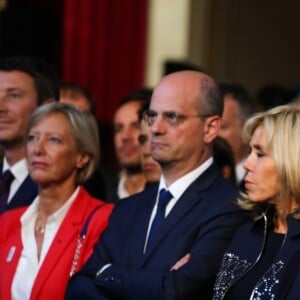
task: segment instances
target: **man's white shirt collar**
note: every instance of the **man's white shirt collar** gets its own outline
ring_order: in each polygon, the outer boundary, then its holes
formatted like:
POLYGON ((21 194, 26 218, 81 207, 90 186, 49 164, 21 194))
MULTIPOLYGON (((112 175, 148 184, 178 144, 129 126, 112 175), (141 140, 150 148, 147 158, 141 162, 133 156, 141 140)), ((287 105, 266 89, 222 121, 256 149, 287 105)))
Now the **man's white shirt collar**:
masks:
POLYGON ((211 157, 208 159, 198 167, 185 175, 174 182, 168 187, 166 187, 165 179, 164 178, 162 174, 159 185, 159 191, 164 188, 165 189, 169 190, 175 199, 179 199, 180 197, 189 186, 194 181, 211 166, 213 162, 213 158, 211 157))

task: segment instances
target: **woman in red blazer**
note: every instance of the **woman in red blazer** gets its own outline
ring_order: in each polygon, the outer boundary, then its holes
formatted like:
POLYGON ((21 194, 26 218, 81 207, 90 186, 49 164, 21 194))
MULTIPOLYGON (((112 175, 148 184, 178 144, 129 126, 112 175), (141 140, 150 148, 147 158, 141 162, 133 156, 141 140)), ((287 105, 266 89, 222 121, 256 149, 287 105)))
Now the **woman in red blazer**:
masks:
POLYGON ((97 127, 95 121, 91 116, 81 112, 68 104, 58 103, 51 103, 38 108, 31 119, 28 129, 26 149, 29 173, 33 180, 38 184, 39 190, 38 196, 30 206, 8 211, 0 217, 0 299, 63 299, 69 276, 80 268, 92 253, 93 247, 107 224, 113 206, 93 198, 80 186, 93 172, 98 160, 98 140, 97 127))

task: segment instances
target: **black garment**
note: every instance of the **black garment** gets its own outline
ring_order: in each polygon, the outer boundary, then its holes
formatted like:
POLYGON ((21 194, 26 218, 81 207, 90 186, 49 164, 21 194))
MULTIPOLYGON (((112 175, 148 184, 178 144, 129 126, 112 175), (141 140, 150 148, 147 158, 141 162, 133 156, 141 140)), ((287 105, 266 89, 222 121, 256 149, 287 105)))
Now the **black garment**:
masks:
POLYGON ((89 179, 88 179, 83 185, 90 195, 96 198, 101 200, 106 201, 107 197, 106 188, 104 177, 101 172, 100 169, 96 169, 89 179))
MULTIPOLYGON (((262 216, 249 224, 241 227, 235 236, 230 246, 224 255, 222 263, 216 279, 214 290, 214 300, 229 299, 225 298, 234 286, 239 284, 241 278, 247 274, 261 259, 261 255, 264 249, 268 234, 273 230, 273 222, 274 213, 270 210, 262 214, 262 216)), ((272 299, 287 300, 292 300, 299 299, 300 291, 300 260, 296 258, 300 255, 300 220, 296 219, 294 215, 292 214, 287 216, 287 226, 288 230, 279 249, 275 249, 276 255, 274 255, 272 264, 259 279, 254 288, 252 284, 253 299, 268 300, 272 299)), ((244 298, 240 296, 239 299, 249 299, 249 297, 244 298)), ((248 289, 252 288, 249 285, 248 289)))
MULTIPOLYGON (((265 248, 263 251, 261 258, 255 266, 247 273, 235 284, 233 286, 228 292, 224 300, 231 300, 250 299, 251 294, 254 288, 257 283, 271 266, 274 261, 281 246, 284 238, 284 234, 278 234, 272 231, 270 231, 267 237, 266 242, 265 248)), ((248 246, 251 247, 251 245, 248 246)))

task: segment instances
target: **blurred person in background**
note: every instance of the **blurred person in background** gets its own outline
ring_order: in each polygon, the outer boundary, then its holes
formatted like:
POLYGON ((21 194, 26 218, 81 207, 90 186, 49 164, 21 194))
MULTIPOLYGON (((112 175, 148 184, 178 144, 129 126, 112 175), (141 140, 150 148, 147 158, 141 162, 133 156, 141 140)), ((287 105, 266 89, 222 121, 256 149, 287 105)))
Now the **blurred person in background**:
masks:
POLYGON ((79 109, 84 112, 88 112, 95 116, 96 116, 96 104, 94 99, 92 95, 88 89, 76 83, 72 82, 63 82, 60 87, 60 102, 72 104, 73 105, 79 109))
POLYGON ((249 94, 246 89, 242 86, 238 84, 232 83, 220 83, 219 86, 222 96, 224 100, 224 110, 221 123, 221 127, 219 135, 226 140, 230 145, 234 154, 235 168, 236 177, 238 186, 242 185, 242 182, 245 175, 245 171, 243 167, 243 163, 248 153, 248 149, 247 145, 243 142, 242 135, 242 128, 245 122, 250 115, 255 111, 255 107, 251 99, 249 94))
MULTIPOLYGON (((86 113, 90 113, 97 121, 96 114, 96 104, 95 100, 90 91, 86 88, 76 83, 72 82, 63 82, 60 87, 60 97, 59 101, 63 103, 67 103, 73 105, 80 110, 86 113)), ((83 185, 87 190, 90 194, 96 198, 101 199, 107 201, 107 192, 116 180, 115 174, 106 168, 103 167, 102 163, 102 159, 100 159, 99 165, 95 168, 94 172, 87 180, 83 185)), ((99 140, 100 138, 99 153, 101 158, 101 147, 100 130, 99 132, 99 140)))
POLYGON ((118 185, 111 192, 109 198, 114 202, 120 199, 127 197, 143 190, 145 185, 146 181, 141 165, 141 152, 138 139, 140 132, 139 112, 145 103, 150 100, 152 91, 146 88, 142 88, 131 92, 121 100, 117 109, 114 115, 113 123, 114 127, 114 143, 116 156, 120 167, 120 171, 118 185))
POLYGON ((214 160, 216 164, 219 168, 224 178, 230 180, 235 186, 236 182, 235 166, 233 152, 230 145, 229 144, 225 139, 219 136, 218 135, 213 142, 213 154, 214 160))

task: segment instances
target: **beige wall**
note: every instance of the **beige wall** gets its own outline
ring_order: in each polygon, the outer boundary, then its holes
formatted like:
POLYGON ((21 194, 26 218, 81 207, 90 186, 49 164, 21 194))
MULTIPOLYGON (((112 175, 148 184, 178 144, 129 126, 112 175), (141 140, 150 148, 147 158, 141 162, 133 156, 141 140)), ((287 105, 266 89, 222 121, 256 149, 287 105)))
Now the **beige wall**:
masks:
POLYGON ((190 0, 190 19, 189 21, 190 25, 189 38, 188 57, 187 55, 189 61, 194 64, 205 69, 210 69, 210 63, 208 59, 210 54, 211 41, 212 33, 211 23, 212 13, 212 0, 190 0))
POLYGON ((166 59, 179 59, 193 63, 204 68, 218 80, 227 80, 241 82, 254 94, 262 85, 275 83, 289 86, 300 82, 300 70, 299 55, 300 51, 299 22, 300 1, 292 0, 285 2, 273 0, 260 1, 256 0, 249 1, 241 0, 150 0, 151 5, 150 16, 151 29, 148 44, 148 54, 146 80, 147 84, 153 84, 157 82, 162 73, 163 63, 166 59))
POLYGON ((300 69, 299 60, 300 46, 298 18, 300 7, 300 1, 286 1, 288 2, 266 0, 262 1, 254 0, 250 1, 234 0, 221 1, 219 0, 214 0, 212 19, 213 34, 212 39, 210 61, 210 69, 214 76, 222 80, 228 79, 241 82, 253 92, 266 84, 281 84, 289 86, 300 82, 300 69))
POLYGON ((189 20, 190 18, 189 12, 190 6, 190 0, 149 0, 150 5, 149 10, 149 25, 148 40, 145 82, 146 85, 151 86, 155 85, 163 74, 163 65, 166 59, 185 59, 188 55, 189 20))

